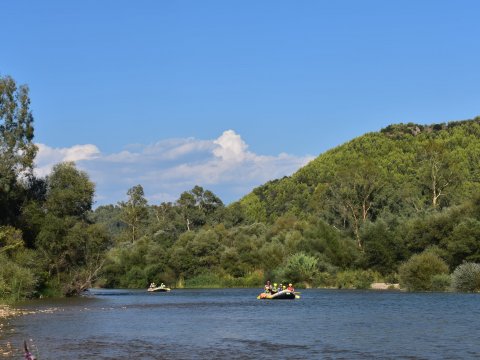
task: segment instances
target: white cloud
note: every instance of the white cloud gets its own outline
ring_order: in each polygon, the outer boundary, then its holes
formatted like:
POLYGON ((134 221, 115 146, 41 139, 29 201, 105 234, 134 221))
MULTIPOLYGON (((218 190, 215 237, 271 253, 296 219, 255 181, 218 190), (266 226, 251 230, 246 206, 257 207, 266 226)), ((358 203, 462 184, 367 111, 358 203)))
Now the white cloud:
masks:
POLYGON ((291 174, 314 158, 310 156, 299 157, 283 153, 276 156, 258 155, 248 150, 248 146, 234 130, 227 130, 215 140, 200 140, 192 138, 163 140, 153 144, 131 146, 126 150, 111 154, 102 154, 95 145, 77 145, 70 148, 52 148, 39 143, 39 153, 36 160, 37 166, 36 172, 40 177, 48 174, 54 164, 63 161, 75 161, 79 168, 88 172, 91 178, 97 185, 97 202, 102 204, 115 203, 126 198, 127 189, 141 183, 150 202, 155 203, 176 200, 181 192, 192 189, 194 185, 200 185, 213 191, 226 202, 236 200, 264 182, 291 174))
POLYGON ((94 145, 89 144, 85 145, 76 145, 69 148, 52 148, 44 144, 37 143, 38 153, 35 160, 36 164, 35 174, 42 177, 48 175, 54 165, 61 162, 76 162, 84 160, 95 160, 100 154, 99 149, 94 145))
POLYGON ((231 161, 236 162, 240 162, 244 160, 249 157, 250 153, 247 152, 248 145, 241 139, 240 135, 236 134, 233 130, 227 130, 217 139, 212 142, 218 146, 213 150, 213 154, 217 157, 225 161, 229 162, 231 161))

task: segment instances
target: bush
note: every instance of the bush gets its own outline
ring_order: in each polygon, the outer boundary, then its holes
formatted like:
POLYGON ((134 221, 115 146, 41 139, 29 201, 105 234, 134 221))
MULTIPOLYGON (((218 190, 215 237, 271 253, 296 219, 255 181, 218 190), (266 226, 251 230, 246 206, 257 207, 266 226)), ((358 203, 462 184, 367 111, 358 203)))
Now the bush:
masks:
POLYGON ((32 296, 35 290, 36 284, 36 280, 32 272, 28 269, 20 266, 4 256, 0 255, 0 298, 8 300, 15 301, 32 296))
POLYGON ((134 266, 127 271, 127 272, 121 279, 120 286, 127 288, 134 288, 136 289, 140 288, 144 288, 148 286, 148 278, 145 273, 143 269, 139 266, 134 266))
POLYGON ((278 269, 277 274, 278 278, 281 278, 294 283, 304 283, 308 286, 312 284, 314 279, 318 272, 317 264, 318 260, 316 257, 310 256, 303 253, 296 253, 288 258, 286 264, 278 269))
POLYGON ((431 290, 434 291, 446 291, 450 288, 451 284, 451 276, 448 274, 437 274, 439 275, 434 275, 432 278, 432 286, 431 290))
POLYGON ((216 274, 212 273, 204 273, 196 276, 192 278, 185 280, 185 288, 222 288, 223 284, 221 277, 216 274))
POLYGON ((369 289, 371 285, 375 281, 380 278, 380 274, 371 270, 348 270, 341 272, 337 273, 336 280, 336 287, 340 289, 369 289))
POLYGON ((243 285, 241 286, 248 287, 259 287, 257 286, 263 287, 264 281, 263 282, 264 276, 264 275, 263 271, 257 270, 246 275, 243 279, 243 285))
POLYGON ((316 275, 316 276, 314 280, 314 284, 319 287, 326 288, 333 288, 337 286, 336 283, 336 278, 335 274, 328 272, 321 272, 316 275))
POLYGON ((264 276, 262 271, 255 271, 250 273, 243 277, 234 277, 228 274, 204 273, 198 275, 192 278, 185 280, 184 287, 189 288, 217 288, 250 287, 263 287, 263 280, 264 276))
POLYGON ((456 268, 452 275, 452 287, 455 291, 466 292, 476 292, 480 291, 480 264, 474 263, 464 263, 456 268))
POLYGON ((436 285, 437 287, 440 278, 436 279, 434 284, 434 277, 437 275, 448 274, 448 267, 444 260, 434 253, 430 251, 426 251, 420 254, 414 255, 406 262, 401 265, 399 271, 400 282, 401 286, 409 291, 434 291, 436 285))

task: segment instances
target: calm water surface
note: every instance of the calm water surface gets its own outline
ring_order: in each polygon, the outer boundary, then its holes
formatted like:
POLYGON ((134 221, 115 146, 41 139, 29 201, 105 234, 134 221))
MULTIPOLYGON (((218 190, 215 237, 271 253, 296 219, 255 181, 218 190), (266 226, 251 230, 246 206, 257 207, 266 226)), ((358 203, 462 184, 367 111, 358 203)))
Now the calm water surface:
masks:
MULTIPOLYGON (((56 301, 44 300, 21 304, 20 308, 39 312, 9 320, 3 327, 0 336, 0 346, 9 342, 20 349, 24 339, 31 339, 36 348, 40 359, 284 359, 370 359, 374 358, 427 359, 461 359, 480 358, 480 295, 432 293, 418 294, 390 292, 317 290, 304 290, 300 300, 270 301, 255 300, 259 289, 226 289, 222 290, 174 290, 169 293, 149 293, 145 291, 119 290, 92 290, 89 297, 56 301)), ((19 351, 15 358, 22 358, 19 351)))

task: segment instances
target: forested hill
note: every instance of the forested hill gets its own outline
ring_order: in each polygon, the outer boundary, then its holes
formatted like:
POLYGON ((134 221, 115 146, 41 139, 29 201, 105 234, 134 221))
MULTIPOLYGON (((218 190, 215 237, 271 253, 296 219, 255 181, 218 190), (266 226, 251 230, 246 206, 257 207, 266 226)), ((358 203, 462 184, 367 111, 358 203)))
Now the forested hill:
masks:
POLYGON ((480 123, 480 119, 427 126, 411 124, 392 125, 378 132, 366 134, 323 154, 291 176, 276 180, 259 187, 239 201, 227 206, 212 192, 199 186, 183 192, 175 202, 149 205, 140 183, 127 191, 128 200, 91 210, 96 188, 87 173, 76 168, 74 163, 58 163, 44 179, 34 173, 36 151, 33 120, 27 86, 18 86, 13 78, 7 76, 0 79, 0 299, 18 300, 25 297, 75 295, 92 286, 128 288, 145 288, 152 282, 162 282, 172 287, 205 287, 260 286, 268 279, 308 286, 348 288, 368 288, 373 281, 399 282, 403 288, 413 290, 443 290, 480 291, 480 123))
POLYGON ((470 120, 425 126, 410 123, 406 124, 391 125, 378 132, 368 133, 322 154, 291 176, 269 182, 257 188, 240 201, 251 219, 272 223, 279 217, 288 213, 303 218, 309 214, 318 214, 339 227, 353 226, 358 228, 362 222, 367 220, 374 221, 379 217, 392 215, 409 216, 433 209, 440 209, 461 203, 480 190, 480 117, 470 120))
POLYGON ((413 290, 444 290, 452 288, 464 291, 480 290, 480 265, 471 262, 480 261, 480 178, 480 117, 473 120, 428 126, 409 124, 392 125, 378 132, 366 134, 323 154, 290 177, 272 181, 259 187, 239 201, 225 207, 217 196, 199 186, 184 192, 176 202, 157 205, 147 205, 140 185, 128 190, 129 200, 116 206, 100 207, 95 211, 93 220, 109 225, 115 245, 107 254, 100 284, 115 287, 141 287, 153 280, 180 287, 260 286, 267 278, 311 286, 346 288, 368 288, 373 281, 399 282, 403 288, 413 290), (459 281, 466 276, 467 282, 459 281))
POLYGON ((29 109, 28 87, 16 85, 15 80, 7 76, 0 79, 0 226, 0 299, 18 300, 25 297, 75 295, 92 286, 128 288, 145 288, 152 282, 163 282, 171 287, 202 287, 261 286, 267 279, 307 286, 347 288, 368 288, 373 281, 399 282, 403 288, 411 290, 443 290, 480 291, 480 216, 480 119, 427 126, 411 124, 392 125, 378 132, 366 134, 321 155, 291 176, 261 185, 239 201, 227 206, 212 192, 199 186, 185 191, 172 203, 149 204, 140 183, 127 191, 128 200, 91 210, 96 189, 88 174, 76 168, 75 163, 59 163, 45 179, 35 176, 34 161, 37 149, 33 142, 33 117, 29 109))

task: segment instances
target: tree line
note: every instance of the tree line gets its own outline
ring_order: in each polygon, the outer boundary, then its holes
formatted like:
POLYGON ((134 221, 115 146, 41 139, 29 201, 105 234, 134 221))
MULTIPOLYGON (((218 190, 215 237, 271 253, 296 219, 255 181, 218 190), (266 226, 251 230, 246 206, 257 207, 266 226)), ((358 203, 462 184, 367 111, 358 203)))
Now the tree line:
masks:
POLYGON ((243 287, 260 286, 267 278, 298 285, 343 288, 368 288, 373 281, 396 283, 409 290, 441 290, 452 289, 474 291, 480 289, 480 195, 480 119, 430 125, 404 124, 392 125, 378 132, 366 134, 322 154, 291 176, 271 181, 255 189, 238 201, 226 206, 218 196, 198 185, 182 193, 176 201, 149 205, 141 183, 128 189, 126 201, 93 209, 95 186, 86 173, 76 168, 74 163, 58 163, 46 178, 35 177, 33 170, 35 154, 33 118, 27 86, 18 86, 10 76, 0 78, 0 298, 16 299, 25 297, 75 295, 92 286, 134 288, 145 288, 150 282, 163 282, 172 287, 243 287))

